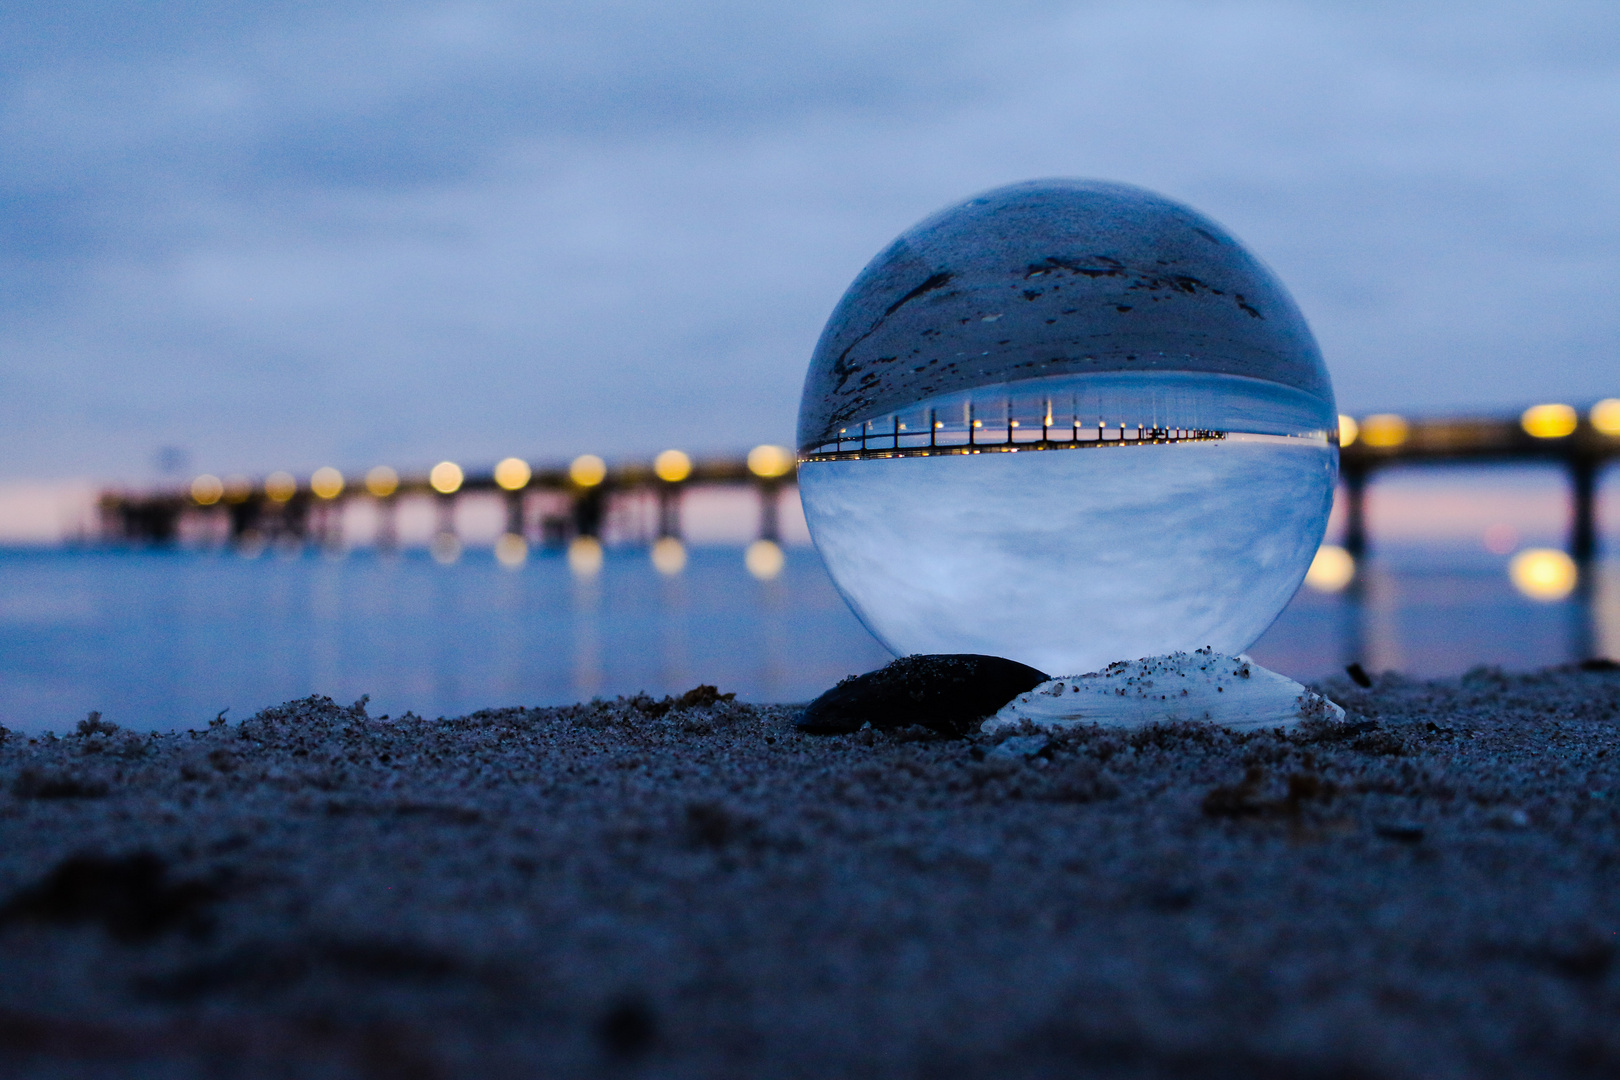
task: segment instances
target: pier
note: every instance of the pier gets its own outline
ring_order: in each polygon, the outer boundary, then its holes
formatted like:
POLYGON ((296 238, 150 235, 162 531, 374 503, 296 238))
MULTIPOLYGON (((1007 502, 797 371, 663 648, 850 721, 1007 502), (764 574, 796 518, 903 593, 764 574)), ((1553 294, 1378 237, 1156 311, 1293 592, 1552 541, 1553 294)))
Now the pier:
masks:
POLYGON ((742 487, 754 490, 761 505, 759 539, 775 543, 779 538, 778 504, 783 487, 793 483, 793 456, 785 448, 763 444, 744 456, 694 460, 679 450, 666 451, 651 462, 608 463, 596 455, 584 454, 565 464, 535 467, 520 458, 508 458, 484 471, 467 470, 448 460, 418 474, 403 474, 381 465, 360 476, 346 476, 332 468, 318 469, 304 481, 283 471, 261 477, 200 475, 183 488, 145 492, 105 491, 97 501, 102 542, 163 546, 180 543, 190 523, 224 527, 201 530, 240 546, 265 541, 341 546, 343 510, 349 500, 371 500, 380 512, 377 546, 392 546, 398 537, 394 522, 401 499, 427 496, 437 505, 438 536, 454 538, 456 501, 470 495, 498 495, 506 504, 506 536, 560 548, 578 539, 599 539, 615 503, 651 497, 656 503, 651 539, 680 538, 682 495, 692 487, 742 487))
POLYGON ((1598 480, 1603 467, 1620 456, 1620 399, 1605 399, 1583 413, 1565 404, 1542 404, 1526 409, 1517 417, 1472 417, 1408 418, 1393 413, 1375 414, 1359 418, 1341 417, 1340 477, 1345 501, 1346 523, 1343 547, 1358 560, 1370 545, 1364 508, 1367 486, 1378 472, 1400 466, 1440 464, 1549 464, 1561 468, 1569 479, 1573 509, 1568 526, 1566 551, 1577 564, 1589 563, 1597 553, 1596 503, 1598 480))

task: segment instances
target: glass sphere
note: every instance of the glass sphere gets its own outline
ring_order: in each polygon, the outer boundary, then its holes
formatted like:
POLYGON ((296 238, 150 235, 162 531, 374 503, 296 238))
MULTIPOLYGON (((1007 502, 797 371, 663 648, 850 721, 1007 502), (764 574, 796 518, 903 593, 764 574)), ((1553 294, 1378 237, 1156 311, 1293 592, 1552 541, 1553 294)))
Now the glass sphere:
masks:
POLYGON ((1301 313, 1276 277, 1217 224, 1184 206, 1136 187, 1095 181, 1053 180, 1011 184, 949 208, 903 233, 865 268, 839 302, 819 341, 807 375, 798 421, 798 482, 812 538, 839 590, 868 629, 894 653, 982 653, 1014 659, 1055 675, 1094 671, 1113 661, 1206 647, 1234 655, 1254 643, 1296 592, 1322 539, 1338 474, 1337 414, 1327 370, 1301 313))

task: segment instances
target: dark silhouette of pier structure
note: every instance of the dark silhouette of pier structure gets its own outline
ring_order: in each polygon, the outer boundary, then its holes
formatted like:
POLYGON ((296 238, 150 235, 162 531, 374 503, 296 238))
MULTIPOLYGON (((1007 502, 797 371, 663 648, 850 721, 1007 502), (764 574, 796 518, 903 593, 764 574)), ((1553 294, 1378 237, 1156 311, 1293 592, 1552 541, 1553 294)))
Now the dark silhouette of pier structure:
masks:
POLYGON ((1598 554, 1596 504, 1598 481, 1604 465, 1620 457, 1620 430, 1599 430, 1589 417, 1577 417, 1574 411, 1536 415, 1538 409, 1565 409, 1542 405, 1518 418, 1462 417, 1407 420, 1387 413, 1362 419, 1355 440, 1341 446, 1340 470, 1346 513, 1343 547, 1359 560, 1369 548, 1364 496, 1371 479, 1381 471, 1400 466, 1447 464, 1545 464, 1561 468, 1569 479, 1573 508, 1568 527, 1566 551, 1579 564, 1587 564, 1598 554))
POLYGON ((186 518, 224 520, 229 541, 238 545, 256 539, 329 545, 340 544, 344 502, 354 499, 374 500, 380 512, 376 543, 384 548, 397 543, 396 512, 402 498, 429 497, 437 504, 439 534, 455 533, 456 501, 470 495, 498 495, 506 502, 506 532, 549 546, 562 547, 577 537, 601 537, 614 500, 651 493, 656 499, 656 538, 681 537, 682 495, 692 487, 741 487, 753 489, 761 503, 759 539, 779 541, 779 500, 783 487, 794 483, 789 453, 779 447, 761 447, 748 457, 725 457, 692 461, 681 454, 675 467, 635 462, 609 466, 592 457, 582 472, 580 462, 532 468, 521 462, 515 480, 509 469, 515 458, 485 471, 464 471, 451 464, 450 482, 441 472, 449 462, 417 475, 398 475, 387 469, 340 479, 333 469, 301 481, 283 473, 260 479, 199 477, 186 489, 138 493, 104 491, 99 501, 101 539, 107 542, 162 546, 179 543, 186 518), (555 512, 534 514, 533 498, 549 495, 546 504, 555 512))

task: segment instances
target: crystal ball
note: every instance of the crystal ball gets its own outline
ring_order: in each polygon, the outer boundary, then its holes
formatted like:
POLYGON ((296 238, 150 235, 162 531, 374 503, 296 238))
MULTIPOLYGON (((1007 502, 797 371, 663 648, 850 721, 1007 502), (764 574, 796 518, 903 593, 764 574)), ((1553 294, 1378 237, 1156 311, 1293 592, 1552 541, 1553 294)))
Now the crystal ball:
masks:
POLYGON ((893 653, 979 653, 1005 657, 1057 674, 1090 672, 1115 661, 1205 648, 1237 655, 1262 635, 1299 587, 1324 534, 1338 472, 1337 414, 1328 373, 1305 320, 1279 279, 1221 226, 1184 205, 1133 186, 1085 180, 1043 180, 1002 187, 945 209, 902 234, 862 271, 834 309, 810 361, 798 418, 798 483, 812 538, 838 589, 867 628, 893 653))

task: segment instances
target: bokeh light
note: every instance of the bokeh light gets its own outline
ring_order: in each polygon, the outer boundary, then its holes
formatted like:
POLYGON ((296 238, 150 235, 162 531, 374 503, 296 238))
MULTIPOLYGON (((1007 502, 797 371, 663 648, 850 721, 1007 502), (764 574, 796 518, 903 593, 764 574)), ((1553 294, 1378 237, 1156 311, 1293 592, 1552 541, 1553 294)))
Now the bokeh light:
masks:
POLYGON ((1319 592, 1332 593, 1342 591, 1355 578, 1356 568, 1354 557, 1342 546, 1325 544, 1320 546, 1307 572, 1305 579, 1306 585, 1319 592))
POLYGON ((522 536, 515 533, 508 532, 501 535, 497 540, 494 547, 494 553, 499 564, 510 570, 515 570, 523 566, 528 556, 528 543, 522 536))
POLYGON ((1610 398, 1597 402, 1590 411, 1589 419, 1593 429, 1606 436, 1620 436, 1620 398, 1610 398))
POLYGON ((1339 422, 1339 444, 1341 448, 1351 446, 1356 442, 1359 432, 1359 426, 1354 418, 1341 413, 1338 418, 1339 422))
POLYGON ((399 486, 399 475, 394 469, 387 466, 378 466, 371 469, 367 474, 365 480, 366 489, 373 496, 379 498, 385 498, 394 494, 399 486))
POLYGON ((669 483, 676 483, 686 480, 692 472, 692 463, 690 457, 680 450, 670 449, 659 454, 654 462, 654 471, 659 479, 669 483))
POLYGON ((759 539, 750 544, 745 553, 745 564, 748 572, 758 580, 765 581, 773 579, 779 575, 785 564, 785 555, 779 544, 767 539, 759 539))
POLYGON ((570 464, 569 473, 571 480, 581 488, 593 487, 603 482, 607 474, 606 462, 600 457, 593 454, 586 454, 578 457, 570 464))
POLYGON ((509 457, 496 464, 494 471, 494 478, 498 486, 507 491, 517 491, 528 485, 532 476, 532 470, 528 463, 516 457, 509 457))
POLYGON ((238 474, 234 474, 224 478, 224 502, 238 504, 245 502, 253 495, 253 483, 248 477, 238 474))
POLYGON ((295 478, 289 473, 279 471, 271 474, 264 480, 264 491, 266 496, 273 501, 283 503, 292 499, 297 492, 297 483, 295 478))
POLYGON ((1520 552, 1511 559, 1509 565, 1509 576, 1516 589, 1527 597, 1540 601, 1556 601, 1566 598, 1574 589, 1578 580, 1578 569, 1573 559, 1563 551, 1546 548, 1531 548, 1520 552))
POLYGON ((651 550, 651 561, 658 572, 666 576, 671 576, 681 573, 687 563, 687 554, 684 544, 678 538, 665 536, 656 541, 651 550))
POLYGON ((343 476, 337 469, 330 467, 324 467, 315 471, 311 478, 310 489, 317 497, 330 500, 335 498, 342 493, 345 483, 343 476))
POLYGON ((464 473, 460 466, 451 461, 443 461, 433 467, 429 475, 430 486, 438 493, 447 495, 452 494, 459 490, 464 480, 464 473))
POLYGON ((601 570, 605 555, 600 541, 590 536, 575 537, 567 549, 567 561, 572 572, 578 577, 584 578, 593 577, 601 570))
POLYGON ((1546 439, 1567 437, 1576 430, 1578 419, 1575 409, 1566 404, 1551 403, 1537 405, 1525 410, 1521 417, 1521 426, 1526 433, 1536 438, 1546 439))
POLYGON ((749 470, 756 476, 767 479, 775 478, 785 475, 793 466, 793 456, 785 447, 765 444, 754 447, 748 455, 747 462, 749 470))
POLYGON ((197 477, 193 480, 190 490, 192 498, 199 506, 210 506, 220 501, 225 492, 225 486, 220 479, 212 475, 206 474, 197 477))
POLYGON ((1406 442, 1409 435, 1409 425, 1405 418, 1397 414, 1387 413, 1368 416, 1361 421, 1359 431, 1359 439, 1369 447, 1384 448, 1398 447, 1406 442))
POLYGON ((430 552, 433 558, 438 564, 447 566, 456 563, 462 555, 462 543, 454 533, 447 531, 441 531, 434 536, 430 546, 430 552))

